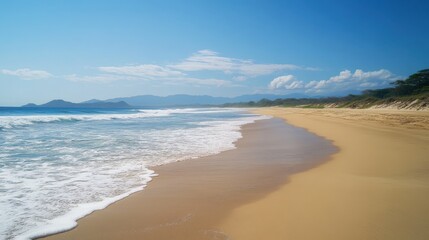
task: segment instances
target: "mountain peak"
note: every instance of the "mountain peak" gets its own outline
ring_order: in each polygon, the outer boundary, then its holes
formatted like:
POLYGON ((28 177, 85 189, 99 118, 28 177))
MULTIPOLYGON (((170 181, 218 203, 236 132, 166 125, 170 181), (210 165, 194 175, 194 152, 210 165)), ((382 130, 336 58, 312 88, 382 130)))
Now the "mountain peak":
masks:
POLYGON ((27 104, 21 107, 29 107, 50 108, 130 108, 131 106, 125 102, 124 101, 108 102, 101 101, 97 102, 87 103, 74 103, 62 100, 63 99, 56 99, 40 105, 32 104, 27 104))

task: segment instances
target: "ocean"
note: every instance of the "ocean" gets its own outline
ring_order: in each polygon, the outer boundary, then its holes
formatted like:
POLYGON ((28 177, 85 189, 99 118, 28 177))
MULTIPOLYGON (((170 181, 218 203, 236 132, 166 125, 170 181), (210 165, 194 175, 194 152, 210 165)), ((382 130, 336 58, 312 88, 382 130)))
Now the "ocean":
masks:
POLYGON ((29 239, 66 230, 76 226, 76 220, 96 210, 104 208, 110 204, 144 188, 157 175, 150 167, 214 154, 235 148, 234 142, 241 138, 240 128, 245 124, 268 117, 250 114, 240 109, 212 108, 157 109, 56 109, 33 108, 0 108, 0 239, 29 239))

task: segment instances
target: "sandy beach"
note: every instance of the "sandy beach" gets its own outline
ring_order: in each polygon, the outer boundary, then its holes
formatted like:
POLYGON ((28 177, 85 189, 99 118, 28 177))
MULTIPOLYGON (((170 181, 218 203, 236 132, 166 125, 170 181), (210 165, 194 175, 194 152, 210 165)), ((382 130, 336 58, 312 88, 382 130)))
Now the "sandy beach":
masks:
POLYGON ((0 236, 0 240, 384 240, 429 240, 429 0, 411 1, 368 0, 358 1, 331 0, 289 1, 285 0, 247 1, 214 0, 160 1, 152 0, 0 1, 0 236))
POLYGON ((117 202, 102 210, 94 212, 78 221, 78 226, 71 231, 51 236, 46 239, 185 239, 228 239, 227 234, 217 226, 232 210, 244 204, 264 198, 269 193, 274 191, 285 183, 291 174, 311 168, 324 162, 336 150, 330 142, 303 129, 284 124, 282 119, 268 119, 244 126, 242 130, 243 138, 239 139, 236 144, 237 148, 215 155, 168 164, 153 168, 160 175, 154 178, 144 190, 117 202))
POLYGON ((46 239, 244 239, 429 239, 429 233, 429 171, 429 112, 383 110, 261 108, 252 110, 260 114, 275 116, 274 120, 266 120, 244 126, 243 137, 237 143, 237 148, 217 155, 170 164, 154 168, 161 175, 153 180, 146 189, 78 221, 78 227, 68 232, 51 236, 46 239), (283 159, 295 158, 301 164, 290 164, 283 159))
POLYGON ((393 239, 429 239, 429 123, 429 112, 382 110, 311 109, 266 108, 255 110, 255 112, 283 118, 290 124, 308 129, 311 132, 331 140, 341 149, 330 161, 318 167, 292 176, 289 182, 263 199, 236 208, 219 226, 233 239, 393 239))

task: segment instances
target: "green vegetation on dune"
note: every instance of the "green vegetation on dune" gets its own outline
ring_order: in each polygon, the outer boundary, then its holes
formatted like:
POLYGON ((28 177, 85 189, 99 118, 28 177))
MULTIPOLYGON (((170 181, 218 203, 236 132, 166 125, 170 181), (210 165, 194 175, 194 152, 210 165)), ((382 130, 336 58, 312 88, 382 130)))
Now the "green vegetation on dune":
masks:
POLYGON ((362 95, 369 96, 381 99, 385 98, 403 96, 417 95, 429 92, 429 69, 425 69, 418 72, 410 76, 405 80, 398 80, 392 83, 395 87, 373 90, 368 90, 364 91, 362 95))
POLYGON ((368 108, 373 106, 402 108, 423 109, 429 107, 429 69, 424 69, 410 76, 404 80, 398 80, 392 83, 393 87, 373 90, 365 90, 359 95, 350 95, 343 97, 308 98, 291 98, 271 100, 263 99, 257 102, 248 102, 224 104, 227 107, 263 107, 276 106, 293 107, 316 108, 334 107, 337 108, 368 108))

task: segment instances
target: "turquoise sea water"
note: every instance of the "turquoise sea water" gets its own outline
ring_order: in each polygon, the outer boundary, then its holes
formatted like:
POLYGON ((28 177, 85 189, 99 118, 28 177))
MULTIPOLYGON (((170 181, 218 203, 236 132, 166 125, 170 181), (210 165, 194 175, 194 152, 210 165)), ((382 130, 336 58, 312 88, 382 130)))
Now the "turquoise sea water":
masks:
POLYGON ((106 109, 44 109, 0 108, 0 239, 27 239, 69 229, 76 225, 75 221, 95 210, 100 209, 136 191, 142 190, 155 174, 149 167, 213 154, 234 148, 234 142, 241 137, 240 126, 266 117, 249 114, 239 109, 210 108, 190 109, 128 109, 124 110, 106 109))

